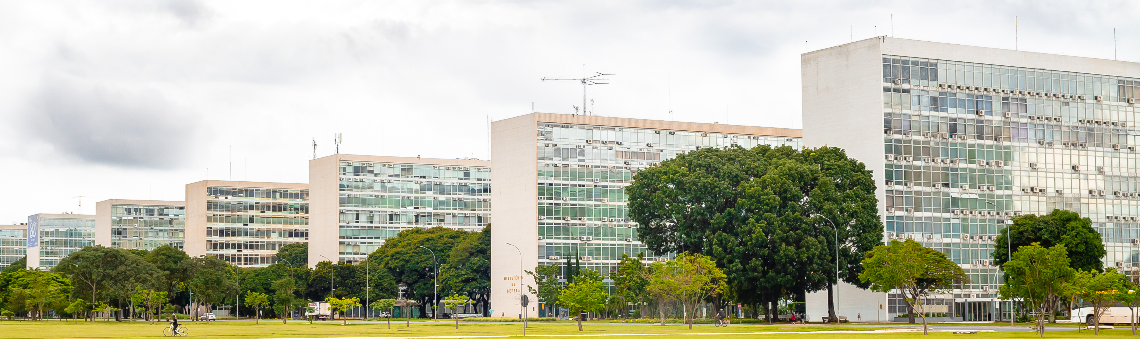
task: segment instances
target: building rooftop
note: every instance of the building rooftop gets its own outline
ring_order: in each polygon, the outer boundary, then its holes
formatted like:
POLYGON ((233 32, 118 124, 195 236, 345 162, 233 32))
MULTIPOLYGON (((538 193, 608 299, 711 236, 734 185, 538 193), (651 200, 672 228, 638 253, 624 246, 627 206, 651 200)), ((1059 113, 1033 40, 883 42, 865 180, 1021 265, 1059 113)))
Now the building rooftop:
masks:
POLYGON ((802 130, 798 129, 780 128, 723 124, 716 124, 657 120, 594 116, 548 113, 540 113, 536 112, 503 120, 508 120, 531 117, 539 122, 616 127, 654 129, 681 131, 703 132, 733 134, 790 137, 798 138, 802 137, 802 130))

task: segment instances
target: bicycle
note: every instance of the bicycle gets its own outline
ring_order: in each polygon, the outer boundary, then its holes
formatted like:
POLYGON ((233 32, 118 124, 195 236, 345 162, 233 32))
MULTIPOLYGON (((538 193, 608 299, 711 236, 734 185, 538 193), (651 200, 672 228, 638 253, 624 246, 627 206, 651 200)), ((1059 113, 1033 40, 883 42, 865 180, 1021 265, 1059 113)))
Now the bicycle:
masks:
POLYGON ((724 319, 717 319, 714 323, 714 327, 726 327, 728 326, 728 322, 724 319))
POLYGON ((184 326, 179 326, 176 331, 173 329, 173 325, 164 328, 163 332, 164 336, 187 336, 188 332, 184 326))

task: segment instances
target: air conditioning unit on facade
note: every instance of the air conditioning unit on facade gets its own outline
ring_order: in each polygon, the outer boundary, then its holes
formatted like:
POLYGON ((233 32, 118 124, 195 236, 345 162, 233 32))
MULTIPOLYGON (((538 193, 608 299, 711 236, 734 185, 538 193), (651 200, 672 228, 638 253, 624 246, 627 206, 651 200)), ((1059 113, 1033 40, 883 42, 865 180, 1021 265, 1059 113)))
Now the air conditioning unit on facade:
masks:
POLYGON ((978 109, 980 110, 976 110, 975 113, 978 116, 984 116, 986 111, 978 109))
POLYGON ((1011 118, 1011 113, 1009 112, 1004 112, 1003 115, 1004 118, 1011 118))
POLYGON ((1080 165, 1073 165, 1072 164, 1071 169, 1074 171, 1080 171, 1080 165))
POLYGON ((1136 100, 1135 102, 1136 99, 1132 98, 1128 98, 1127 101, 1130 104, 1135 104, 1136 100))
POLYGON ((1030 163, 1029 166, 1032 169, 1038 169, 1038 164, 1036 163, 1030 163))

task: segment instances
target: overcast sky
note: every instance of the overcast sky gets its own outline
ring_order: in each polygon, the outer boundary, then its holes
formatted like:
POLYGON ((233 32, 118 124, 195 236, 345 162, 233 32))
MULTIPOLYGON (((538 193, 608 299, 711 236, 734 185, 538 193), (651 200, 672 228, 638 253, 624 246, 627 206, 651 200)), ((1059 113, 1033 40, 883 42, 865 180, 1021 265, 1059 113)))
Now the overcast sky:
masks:
POLYGON ((595 72, 615 73, 609 84, 589 88, 596 115, 800 128, 799 53, 891 33, 894 37, 1014 49, 1014 16, 1018 16, 1020 50, 1113 59, 1113 28, 1117 29, 1120 60, 1140 61, 1140 13, 1135 2, 1118 1, 929 1, 428 1, 0 1, 0 219, 0 223, 25 222, 30 213, 94 212, 95 202, 111 198, 183 200, 185 184, 208 178, 305 183, 315 137, 318 157, 332 154, 334 133, 344 133, 341 153, 449 158, 487 158, 487 122, 539 111, 571 114, 582 101, 582 87, 572 82, 540 82, 542 77, 576 77, 595 72))

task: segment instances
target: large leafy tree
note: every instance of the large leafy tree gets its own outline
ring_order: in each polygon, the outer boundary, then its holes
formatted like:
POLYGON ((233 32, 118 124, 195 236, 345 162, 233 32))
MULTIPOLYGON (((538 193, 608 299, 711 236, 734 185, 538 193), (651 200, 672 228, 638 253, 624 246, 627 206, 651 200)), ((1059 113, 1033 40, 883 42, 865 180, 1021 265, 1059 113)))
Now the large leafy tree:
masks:
POLYGON ((387 271, 397 282, 409 286, 405 293, 406 298, 425 301, 420 304, 421 314, 428 315, 425 305, 435 305, 438 300, 432 300, 433 294, 433 276, 436 272, 436 262, 433 258, 432 250, 440 265, 448 264, 450 250, 467 238, 468 232, 437 227, 427 229, 415 228, 402 231, 395 237, 387 239, 383 245, 369 256, 369 260, 376 263, 387 271))
POLYGON ((179 290, 179 286, 186 281, 189 277, 183 268, 182 262, 191 258, 185 252, 171 245, 163 245, 152 250, 145 255, 145 260, 153 265, 163 273, 158 279, 157 283, 159 290, 167 292, 172 298, 179 290))
POLYGON ((1037 325, 1041 336, 1044 335, 1044 318, 1049 308, 1048 303, 1064 296, 1066 284, 1074 278, 1075 270, 1071 268, 1065 245, 1058 245, 1048 248, 1043 247, 1036 243, 1029 246, 1024 246, 1015 251, 1013 260, 1006 262, 1002 268, 1008 274, 1005 284, 1001 286, 999 292, 1003 299, 1022 299, 1037 312, 1037 325))
POLYGON ((238 288, 235 271, 230 264, 215 257, 205 256, 182 261, 183 268, 191 277, 187 284, 196 301, 209 308, 223 300, 228 295, 233 295, 238 288))
POLYGON ((284 263, 288 266, 295 267, 304 267, 308 262, 308 242, 304 243, 298 243, 288 244, 281 247, 276 255, 277 263, 284 263))
POLYGON ((827 147, 798 150, 788 147, 759 146, 748 150, 737 147, 693 151, 641 171, 634 178, 634 183, 626 190, 630 197, 630 216, 638 223, 639 239, 656 253, 681 252, 700 253, 713 258, 724 270, 735 295, 744 303, 762 302, 774 308, 779 298, 790 293, 821 290, 835 283, 836 239, 838 243, 839 279, 866 287, 858 278, 864 253, 881 243, 882 225, 878 217, 872 176, 862 163, 849 158, 842 149, 827 147))
POLYGON ((121 306, 124 301, 128 302, 137 287, 152 287, 165 274, 142 257, 126 250, 97 246, 91 246, 72 253, 61 261, 53 270, 68 277, 74 285, 72 292, 74 297, 89 298, 92 304, 101 301, 121 306))
POLYGON ((11 301, 17 302, 22 301, 34 320, 43 318, 45 310, 54 310, 61 311, 68 306, 67 297, 72 287, 69 281, 64 277, 55 273, 32 270, 25 270, 19 272, 15 283, 10 286, 12 290, 11 301))
POLYGON ((490 286, 490 237, 491 227, 487 226, 480 232, 466 234, 464 239, 450 250, 448 263, 440 268, 440 281, 442 286, 446 288, 448 294, 460 294, 469 296, 476 305, 484 313, 489 306, 490 286))
POLYGON ((1023 215, 1013 219, 1013 224, 1002 230, 994 244, 994 250, 990 253, 996 265, 1003 265, 1009 258, 1008 248, 1012 248, 1015 252, 1023 246, 1029 246, 1036 243, 1043 247, 1050 248, 1059 244, 1066 248, 1071 267, 1078 270, 1088 270, 1103 271, 1103 265, 1102 258, 1107 254, 1100 235, 1093 227, 1090 219, 1081 217, 1077 212, 1056 209, 1046 215, 1023 215), (1007 232, 1013 232, 1011 237, 1007 232))
POLYGON ((0 274, 13 272, 26 269, 27 261, 27 257, 25 256, 8 265, 0 273, 0 274))
MULTIPOLYGON (((968 282, 968 278, 960 267, 949 259, 941 252, 925 247, 910 239, 903 241, 893 240, 885 246, 878 246, 868 253, 863 263, 864 270, 859 276, 865 283, 869 284, 872 290, 885 293, 890 293, 896 290, 902 293, 907 306, 910 323, 914 323, 915 307, 920 307, 927 294, 952 289, 954 285, 968 282)), ((928 334, 925 312, 921 312, 923 324, 924 334, 928 334)))

